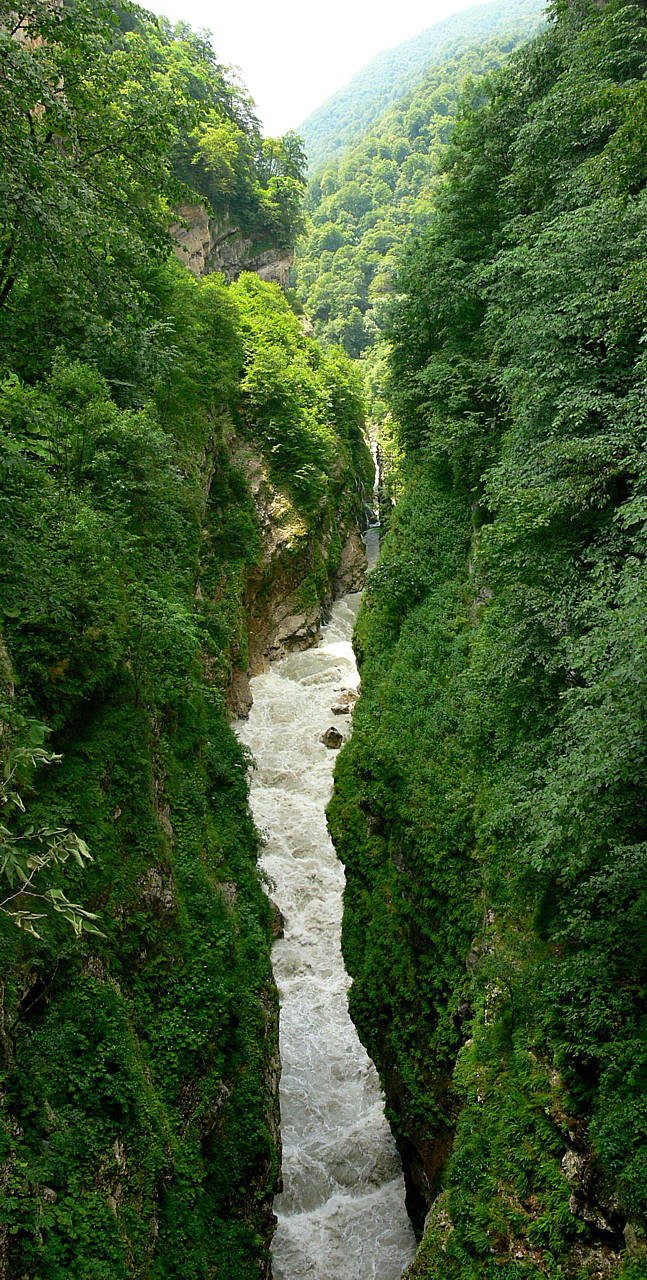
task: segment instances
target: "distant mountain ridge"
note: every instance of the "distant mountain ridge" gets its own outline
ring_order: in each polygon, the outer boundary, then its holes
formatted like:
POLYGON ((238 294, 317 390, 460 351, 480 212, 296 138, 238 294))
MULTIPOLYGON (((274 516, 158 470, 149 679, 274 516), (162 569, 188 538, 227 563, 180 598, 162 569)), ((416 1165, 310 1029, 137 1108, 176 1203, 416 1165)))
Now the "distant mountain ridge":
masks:
POLYGON ((384 398, 385 353, 381 335, 388 322, 388 309, 401 252, 409 237, 422 233, 431 220, 445 151, 453 132, 458 107, 465 86, 500 68, 515 47, 525 44, 529 33, 509 28, 434 65, 370 125, 361 137, 348 145, 342 154, 316 169, 309 180, 305 206, 308 216, 308 234, 297 245, 294 279, 297 294, 321 341, 342 346, 349 356, 362 360, 372 422, 381 422, 388 411, 384 398))
POLYGON ((545 4, 543 0, 496 0, 489 3, 465 9, 426 29, 418 35, 375 56, 340 90, 334 94, 306 118, 297 131, 304 140, 311 172, 335 157, 363 133, 380 114, 420 80, 431 67, 455 56, 467 47, 504 32, 531 34, 540 24, 545 4))

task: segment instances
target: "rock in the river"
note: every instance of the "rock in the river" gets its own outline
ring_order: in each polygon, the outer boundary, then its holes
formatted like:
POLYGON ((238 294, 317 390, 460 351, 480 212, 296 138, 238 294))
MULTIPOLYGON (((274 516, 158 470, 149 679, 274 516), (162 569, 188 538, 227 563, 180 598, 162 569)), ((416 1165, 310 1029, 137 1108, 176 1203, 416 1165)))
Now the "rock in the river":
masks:
POLYGON ((345 714, 349 714, 358 697, 357 691, 353 689, 343 689, 331 708, 332 712, 337 715, 345 714))
POLYGON ((280 909, 276 903, 272 898, 268 898, 271 913, 270 920, 270 934, 272 941, 284 937, 284 918, 280 909))
POLYGON ((269 935, 274 943, 277 939, 283 937, 283 930, 286 926, 286 922, 284 922, 282 910, 275 903, 273 897, 268 897, 270 914, 269 919, 269 935))
POLYGON ((342 745, 343 737, 341 733, 333 726, 331 726, 320 736, 319 741, 323 743, 328 749, 337 749, 342 745))

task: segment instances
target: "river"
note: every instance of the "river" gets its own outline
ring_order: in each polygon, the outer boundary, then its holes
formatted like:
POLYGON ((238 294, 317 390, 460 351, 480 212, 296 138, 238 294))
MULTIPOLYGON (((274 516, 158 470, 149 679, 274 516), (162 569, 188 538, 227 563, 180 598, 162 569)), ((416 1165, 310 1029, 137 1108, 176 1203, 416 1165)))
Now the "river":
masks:
POLYGON ((414 1253, 415 1239, 405 1210, 403 1177, 397 1151, 384 1114, 377 1074, 356 1033, 347 1011, 348 976, 343 965, 340 942, 344 873, 327 832, 325 818, 336 754, 318 740, 332 723, 346 736, 350 730, 349 716, 334 716, 330 709, 341 689, 356 687, 359 679, 349 638, 361 596, 351 594, 337 601, 318 647, 291 655, 251 682, 254 700, 249 720, 237 728, 240 739, 252 750, 257 766, 251 781, 251 811, 267 839, 262 864, 285 922, 285 934, 273 947, 273 966, 281 1000, 280 1044, 282 1064, 281 1093, 284 1192, 275 1200, 278 1225, 273 1247, 273 1280, 397 1280, 414 1253))

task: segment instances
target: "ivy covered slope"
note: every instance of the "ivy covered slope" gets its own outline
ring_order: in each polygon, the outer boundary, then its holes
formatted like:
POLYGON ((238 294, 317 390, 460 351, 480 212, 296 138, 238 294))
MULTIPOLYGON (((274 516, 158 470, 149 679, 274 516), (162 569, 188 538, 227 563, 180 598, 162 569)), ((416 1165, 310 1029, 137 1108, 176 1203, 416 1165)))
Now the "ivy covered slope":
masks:
POLYGON ((304 141, 311 172, 337 158, 365 132, 382 113, 408 91, 434 67, 459 55, 472 45, 484 41, 517 23, 524 27, 529 20, 535 23, 542 8, 541 0, 504 0, 504 3, 489 3, 466 9, 454 14, 399 45, 377 55, 341 89, 319 107, 303 122, 298 131, 304 141))
POLYGON ((431 226, 405 257, 392 324, 393 397, 405 453, 406 485, 357 625, 363 684, 352 739, 339 756, 329 822, 347 870, 343 944, 352 984, 351 1012, 381 1074, 419 1220, 433 1204, 411 1280, 527 1280, 613 1276, 640 1280, 646 1273, 647 1122, 645 656, 647 476, 645 470, 647 208, 645 186, 647 23, 644 8, 614 0, 597 5, 581 2, 558 5, 548 30, 469 96, 461 108, 431 226))
POLYGON ((321 354, 276 287, 244 273, 230 288, 216 275, 198 282, 175 261, 167 230, 173 203, 187 194, 178 177, 179 160, 211 130, 238 141, 223 152, 221 210, 268 233, 268 219, 287 216, 280 184, 262 186, 257 125, 204 42, 187 31, 156 27, 134 9, 122 14, 79 2, 33 5, 22 27, 14 13, 1 29, 2 111, 0 487, 0 1275, 48 1280, 251 1278, 269 1274, 272 1199, 280 1169, 277 1103, 276 999, 269 966, 270 912, 256 868, 257 838, 247 807, 246 762, 225 715, 233 664, 247 671, 250 625, 278 541, 286 583, 320 606, 339 563, 366 459, 360 394, 342 353, 321 354))

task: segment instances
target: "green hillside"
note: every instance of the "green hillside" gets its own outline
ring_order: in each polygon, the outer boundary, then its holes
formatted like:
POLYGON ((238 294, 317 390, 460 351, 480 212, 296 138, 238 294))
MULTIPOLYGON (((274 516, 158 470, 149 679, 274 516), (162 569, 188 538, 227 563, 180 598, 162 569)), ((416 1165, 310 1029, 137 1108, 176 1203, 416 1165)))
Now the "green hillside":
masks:
POLYGON ((268 1276, 273 1197, 279 1178, 277 1000, 270 967, 271 912, 255 865, 260 841, 247 805, 246 757, 230 729, 227 708, 231 666, 248 667, 248 583, 266 573, 264 532, 241 458, 254 455, 287 532, 289 563, 309 598, 325 591, 340 559, 339 512, 359 501, 352 457, 364 462, 361 401, 342 353, 320 353, 278 287, 245 273, 229 288, 219 276, 197 281, 175 260, 169 228, 175 200, 206 197, 212 214, 230 219, 253 244, 290 244, 298 214, 298 156, 289 143, 263 140, 249 103, 217 64, 207 42, 187 29, 83 0, 33 0, 27 19, 5 8, 0 19, 0 151, 3 199, 0 203, 0 1159, 0 1276, 37 1280, 257 1280, 268 1276))
POLYGON ((409 1280, 576 1280, 606 1276, 644 1280, 647 1262, 647 949, 646 734, 647 474, 645 463, 647 279, 647 23, 644 5, 560 3, 547 30, 464 96, 428 227, 405 254, 391 320, 391 403, 405 460, 402 492, 355 630, 363 683, 352 738, 339 757, 329 820, 347 872, 343 949, 353 982, 348 1003, 368 1050, 377 1060, 421 1224, 431 1204, 425 1239, 409 1280))
POLYGON ((466 9, 427 29, 417 36, 374 57, 345 87, 334 94, 308 117, 297 131, 304 140, 311 172, 341 153, 355 140, 360 137, 378 116, 435 65, 455 57, 468 47, 496 35, 504 37, 527 34, 538 25, 544 5, 540 0, 506 0, 506 3, 492 3, 466 9))
POLYGON ((452 132, 461 91, 466 83, 500 66, 520 39, 513 35, 493 37, 450 58, 431 70, 417 87, 404 94, 341 159, 331 161, 311 178, 307 188, 308 234, 298 242, 294 272, 297 295, 314 327, 315 335, 327 343, 340 344, 350 356, 362 359, 373 420, 380 421, 388 409, 384 399, 385 350, 382 335, 393 290, 393 276, 406 241, 426 227, 432 217, 441 161, 452 132))

